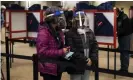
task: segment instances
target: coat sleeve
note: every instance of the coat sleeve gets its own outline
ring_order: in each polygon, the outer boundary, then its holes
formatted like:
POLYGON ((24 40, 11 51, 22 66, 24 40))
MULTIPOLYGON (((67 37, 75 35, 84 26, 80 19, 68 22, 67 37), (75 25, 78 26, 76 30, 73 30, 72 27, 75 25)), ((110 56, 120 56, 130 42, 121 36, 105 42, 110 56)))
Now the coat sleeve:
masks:
POLYGON ((90 50, 90 58, 92 62, 92 66, 96 66, 98 63, 98 44, 95 37, 94 33, 91 31, 91 33, 92 37, 93 37, 91 41, 92 41, 91 47, 90 50))
POLYGON ((50 48, 52 49, 48 48, 50 44, 49 43, 49 32, 47 30, 43 29, 41 31, 40 29, 38 34, 37 41, 36 45, 37 43, 36 47, 37 45, 37 50, 38 54, 42 54, 48 57, 57 57, 65 55, 64 54, 64 53, 63 49, 56 49, 50 48))

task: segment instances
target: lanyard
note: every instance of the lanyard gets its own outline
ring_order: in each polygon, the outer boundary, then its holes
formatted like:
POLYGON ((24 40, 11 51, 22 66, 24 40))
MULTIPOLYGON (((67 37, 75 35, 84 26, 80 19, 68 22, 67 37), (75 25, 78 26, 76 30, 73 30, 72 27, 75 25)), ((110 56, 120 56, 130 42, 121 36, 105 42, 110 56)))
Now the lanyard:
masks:
POLYGON ((88 38, 87 40, 86 32, 84 35, 84 38, 81 37, 84 49, 84 55, 89 58, 89 46, 87 49, 85 45, 89 45, 87 43, 88 38), (84 48, 84 46, 85 46, 85 47, 84 48))

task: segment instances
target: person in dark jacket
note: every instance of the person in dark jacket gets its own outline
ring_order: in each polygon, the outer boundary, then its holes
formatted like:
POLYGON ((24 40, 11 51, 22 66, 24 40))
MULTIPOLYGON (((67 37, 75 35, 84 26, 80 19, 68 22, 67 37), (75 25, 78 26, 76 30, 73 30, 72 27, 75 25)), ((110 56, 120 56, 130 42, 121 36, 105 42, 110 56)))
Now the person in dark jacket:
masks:
POLYGON ((62 14, 63 14, 61 10, 55 7, 50 7, 52 8, 48 8, 45 12, 45 15, 46 17, 44 21, 46 22, 41 22, 40 24, 37 38, 36 43, 37 52, 39 60, 39 71, 41 75, 44 79, 45 80, 61 80, 61 78, 62 72, 59 72, 58 70, 61 66, 58 65, 58 61, 60 61, 59 57, 64 57, 66 53, 67 53, 69 49, 68 47, 64 47, 64 35, 60 27, 61 25, 63 28, 62 21, 63 21, 61 17, 62 14), (60 19, 61 18, 61 21, 60 19))
MULTIPOLYGON (((76 12, 74 15, 73 20, 73 24, 71 29, 69 29, 71 30, 67 32, 65 36, 65 42, 67 46, 70 46, 70 51, 73 52, 75 53, 73 54, 80 54, 83 58, 83 55, 86 61, 86 66, 89 66, 96 67, 98 58, 98 45, 94 34, 90 28, 89 30, 89 27, 84 25, 85 19, 86 21, 85 13, 82 11, 78 11, 80 12, 76 12)), ((70 79, 73 80, 88 80, 89 78, 89 70, 85 70, 86 68, 86 67, 82 67, 83 68, 84 68, 85 71, 81 73, 82 72, 77 71, 68 73, 70 74, 70 79)), ((81 66, 84 66, 82 64, 75 67, 80 68, 81 68, 81 66)), ((78 62, 79 64, 83 62, 78 62)))
POLYGON ((131 41, 130 45, 131 43, 130 49, 132 52, 131 56, 133 59, 133 16, 130 20, 130 22, 132 29, 132 33, 131 40, 130 43, 131 41))
POLYGON ((116 11, 117 9, 117 30, 118 42, 119 46, 120 54, 121 67, 120 71, 124 72, 128 72, 129 62, 129 58, 131 53, 130 48, 130 43, 132 30, 130 24, 130 22, 128 16, 123 12, 125 11, 122 11, 117 8, 116 11))

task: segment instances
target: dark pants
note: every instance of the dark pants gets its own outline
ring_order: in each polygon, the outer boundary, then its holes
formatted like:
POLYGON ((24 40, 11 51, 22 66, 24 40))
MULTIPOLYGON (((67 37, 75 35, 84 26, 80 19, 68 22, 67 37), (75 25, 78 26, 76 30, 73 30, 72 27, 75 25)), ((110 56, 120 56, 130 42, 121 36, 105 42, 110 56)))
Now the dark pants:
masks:
POLYGON ((43 77, 43 80, 61 80, 61 75, 55 76, 47 74, 40 75, 43 77))
POLYGON ((121 65, 121 70, 128 70, 129 64, 130 52, 131 51, 124 50, 122 51, 120 51, 120 55, 121 65))
POLYGON ((129 64, 130 53, 131 53, 130 51, 130 47, 131 35, 127 35, 127 36, 118 37, 118 41, 119 45, 120 53, 121 67, 122 70, 128 70, 129 64))

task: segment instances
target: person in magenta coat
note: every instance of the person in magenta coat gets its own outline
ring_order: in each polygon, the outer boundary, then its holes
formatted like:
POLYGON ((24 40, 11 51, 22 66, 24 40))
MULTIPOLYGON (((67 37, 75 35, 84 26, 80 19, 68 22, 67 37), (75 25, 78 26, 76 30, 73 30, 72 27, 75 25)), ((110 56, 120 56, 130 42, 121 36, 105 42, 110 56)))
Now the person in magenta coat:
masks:
POLYGON ((50 7, 52 8, 49 8, 45 11, 45 15, 46 17, 44 21, 46 22, 42 22, 39 26, 39 28, 37 38, 36 44, 37 52, 39 59, 39 71, 41 76, 46 80, 61 80, 61 78, 62 72, 58 72, 59 67, 60 68, 58 64, 58 61, 60 61, 59 57, 64 57, 67 52, 68 52, 69 48, 70 47, 65 47, 64 44, 64 35, 61 29, 62 26, 63 28, 64 21, 61 15, 63 14, 61 10, 55 7, 50 7))

